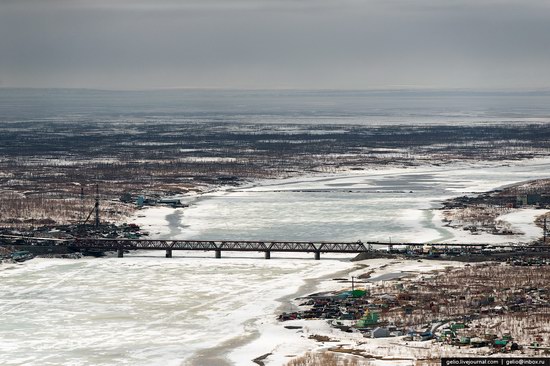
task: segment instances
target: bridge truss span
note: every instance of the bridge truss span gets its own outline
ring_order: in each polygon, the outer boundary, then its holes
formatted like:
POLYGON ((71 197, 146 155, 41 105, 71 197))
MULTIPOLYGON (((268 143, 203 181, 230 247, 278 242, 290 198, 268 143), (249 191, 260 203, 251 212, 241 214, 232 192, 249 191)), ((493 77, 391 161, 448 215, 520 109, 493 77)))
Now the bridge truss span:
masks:
POLYGON ((272 252, 314 253, 316 259, 320 259, 321 253, 339 253, 356 254, 373 251, 375 247, 387 247, 389 253, 393 253, 395 247, 411 248, 420 247, 426 249, 435 248, 439 251, 455 253, 457 250, 461 252, 476 252, 496 250, 506 251, 517 250, 522 251, 526 250, 548 252, 550 248, 548 245, 531 246, 519 245, 500 245, 481 243, 402 243, 369 242, 365 244, 360 241, 354 242, 272 241, 222 240, 172 240, 150 239, 102 238, 56 238, 0 234, 0 246, 48 246, 65 247, 71 250, 80 251, 117 251, 119 258, 123 256, 125 251, 134 250, 166 250, 166 257, 172 257, 173 250, 190 251, 214 251, 216 258, 221 258, 222 251, 251 252, 263 252, 266 259, 270 259, 272 252))
POLYGON ((93 238, 78 238, 68 243, 68 246, 74 249, 84 249, 117 250, 120 257, 123 256, 123 252, 129 250, 166 250, 166 257, 172 257, 173 250, 200 251, 215 251, 217 258, 221 258, 222 251, 259 252, 264 252, 266 260, 271 257, 271 252, 315 253, 315 259, 320 259, 320 253, 353 253, 357 254, 368 250, 366 246, 360 242, 311 242, 289 241, 232 241, 224 240, 220 241, 204 240, 166 240, 144 239, 115 239, 93 238))
POLYGON ((356 242, 354 243, 324 243, 320 244, 318 250, 322 252, 331 253, 357 253, 364 252, 368 250, 364 244, 360 242, 356 242))

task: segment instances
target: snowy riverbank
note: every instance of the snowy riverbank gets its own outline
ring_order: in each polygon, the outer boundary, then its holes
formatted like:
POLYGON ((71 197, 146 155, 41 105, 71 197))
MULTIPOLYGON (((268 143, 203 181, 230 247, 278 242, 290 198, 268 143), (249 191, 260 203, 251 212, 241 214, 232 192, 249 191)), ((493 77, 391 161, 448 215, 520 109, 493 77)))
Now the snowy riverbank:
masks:
MULTIPOLYGON (((263 326, 260 337, 246 346, 231 353, 238 366, 246 354, 250 354, 255 350, 268 350, 269 355, 262 361, 268 366, 284 365, 294 357, 299 356, 307 352, 322 352, 331 348, 336 348, 340 347, 365 351, 374 357, 369 365, 386 366, 400 365, 405 366, 413 366, 418 357, 432 356, 436 352, 445 353, 436 346, 428 345, 423 342, 410 342, 406 344, 394 338, 367 339, 360 333, 351 333, 343 332, 330 326, 326 320, 293 320, 282 323, 275 322, 263 326), (331 341, 320 342, 316 340, 325 337, 331 341)), ((409 275, 420 275, 449 267, 463 266, 464 263, 445 261, 427 261, 419 262, 411 260, 378 259, 355 262, 348 274, 347 279, 356 278, 367 271, 372 272, 370 278, 375 279, 388 274, 405 273, 409 275)), ((303 288, 299 295, 303 296, 315 292, 323 292, 338 291, 345 289, 351 289, 351 284, 342 284, 339 280, 319 279, 315 286, 303 288)), ((356 289, 370 288, 372 283, 359 280, 356 284, 356 289)), ((302 300, 294 300, 291 304, 298 305, 302 300)), ((452 354, 453 350, 448 350, 448 355, 452 354)))
POLYGON ((496 220, 500 221, 502 225, 508 225, 509 230, 514 234, 494 234, 481 230, 473 232, 466 230, 462 227, 451 227, 443 221, 444 217, 443 211, 434 209, 433 224, 446 231, 452 236, 442 242, 452 243, 481 243, 503 245, 522 244, 523 246, 543 237, 543 229, 535 224, 535 220, 549 211, 544 209, 524 208, 512 209, 512 210, 497 217, 496 220))

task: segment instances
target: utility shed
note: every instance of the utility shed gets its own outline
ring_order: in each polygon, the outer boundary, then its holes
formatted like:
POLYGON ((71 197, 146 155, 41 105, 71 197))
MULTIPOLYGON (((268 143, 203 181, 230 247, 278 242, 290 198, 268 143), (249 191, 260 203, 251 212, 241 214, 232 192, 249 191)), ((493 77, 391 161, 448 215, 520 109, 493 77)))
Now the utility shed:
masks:
POLYGON ((390 337, 390 333, 388 329, 387 328, 377 327, 371 331, 371 337, 374 338, 379 338, 390 337))
POLYGON ((518 206, 519 205, 534 205, 539 203, 541 199, 541 195, 539 194, 525 194, 521 195, 518 195, 516 198, 518 206))

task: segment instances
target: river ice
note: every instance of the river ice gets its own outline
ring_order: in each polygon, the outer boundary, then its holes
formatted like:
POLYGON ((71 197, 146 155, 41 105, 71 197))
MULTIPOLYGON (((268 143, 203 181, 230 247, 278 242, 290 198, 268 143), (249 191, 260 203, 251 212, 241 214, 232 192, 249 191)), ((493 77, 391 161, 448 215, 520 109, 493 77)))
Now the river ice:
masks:
POLYGON ((116 258, 75 260, 39 259, 0 272, 0 289, 2 296, 0 307, 0 365, 179 365, 187 361, 194 365, 224 364, 223 355, 209 354, 210 363, 201 360, 189 361, 196 352, 233 340, 236 347, 254 333, 254 322, 273 318, 275 310, 280 304, 274 300, 297 290, 303 278, 315 277, 349 267, 349 263, 336 259, 316 261, 310 259, 264 260, 240 255, 236 257, 217 260, 212 257, 160 258, 149 252, 141 252, 139 257, 129 255, 122 259, 116 258))
POLYGON ((419 168, 410 169, 399 168, 333 176, 300 178, 264 182, 259 185, 211 195, 179 213, 171 223, 170 237, 194 239, 224 239, 330 241, 364 241, 424 242, 445 240, 451 238, 453 234, 433 222, 432 208, 438 207, 442 200, 460 195, 477 193, 521 181, 550 176, 550 161, 541 159, 495 166, 486 164, 419 168))
MULTIPOLYGON (((174 258, 164 258, 160 252, 136 252, 121 258, 84 259, 80 260, 37 259, 18 265, 0 265, 0 365, 253 365, 251 359, 278 349, 277 338, 266 334, 274 329, 275 312, 288 305, 285 299, 296 293, 306 280, 327 276, 332 273, 351 270, 350 256, 324 254, 321 261, 314 261, 312 255, 272 253, 272 260, 264 260, 261 253, 223 253, 223 259, 213 259, 213 253, 174 252, 174 258), (256 339, 266 339, 252 348, 245 345, 256 339)), ((185 210, 159 209, 144 210, 134 219, 156 237, 213 239, 378 240, 428 241, 453 237, 450 233, 433 223, 431 209, 446 197, 481 191, 520 181, 550 176, 550 160, 536 160, 495 167, 486 165, 381 170, 327 177, 313 177, 261 182, 257 185, 211 194, 197 200, 185 210)))

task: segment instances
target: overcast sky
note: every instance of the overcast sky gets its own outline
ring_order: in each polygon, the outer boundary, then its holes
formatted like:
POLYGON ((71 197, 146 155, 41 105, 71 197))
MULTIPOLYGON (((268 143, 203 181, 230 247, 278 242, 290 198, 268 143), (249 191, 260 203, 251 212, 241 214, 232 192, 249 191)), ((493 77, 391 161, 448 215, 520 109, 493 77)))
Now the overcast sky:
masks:
POLYGON ((0 0, 0 86, 109 88, 114 89, 171 88, 254 88, 345 89, 426 88, 533 89, 550 87, 550 0, 208 0, 0 0))

